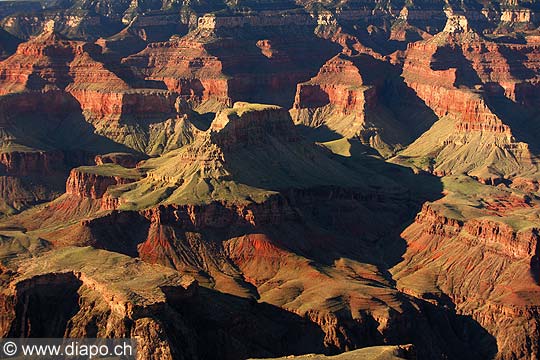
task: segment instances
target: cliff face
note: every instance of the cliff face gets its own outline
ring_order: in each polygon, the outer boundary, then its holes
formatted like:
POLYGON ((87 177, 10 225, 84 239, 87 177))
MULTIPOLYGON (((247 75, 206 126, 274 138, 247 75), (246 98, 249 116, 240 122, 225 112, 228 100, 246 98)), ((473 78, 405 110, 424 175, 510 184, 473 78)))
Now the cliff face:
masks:
MULTIPOLYGON (((457 118, 459 123, 472 123, 471 126, 477 126, 479 130, 483 129, 495 132, 504 132, 510 129, 489 109, 480 93, 474 91, 474 86, 481 87, 482 83, 477 80, 477 75, 468 68, 465 60, 461 63, 456 63, 460 50, 457 44, 439 45, 440 41, 447 37, 452 41, 452 33, 443 32, 427 42, 414 43, 409 46, 403 70, 403 75, 406 81, 436 114, 440 117, 450 114, 457 118), (467 85, 473 89, 460 89, 459 87, 463 81, 473 82, 467 85)), ((474 33, 470 32, 468 36, 476 37, 474 33)))
MULTIPOLYGON (((331 105, 337 114, 345 116, 354 114, 356 117, 352 122, 343 126, 342 132, 348 131, 350 135, 360 130, 354 127, 355 124, 357 128, 362 122, 366 111, 375 107, 377 95, 375 88, 366 84, 361 74, 359 68, 350 60, 339 56, 330 60, 322 67, 317 76, 313 78, 309 81, 298 85, 295 100, 293 107, 293 116, 298 119, 304 117, 309 126, 311 121, 316 124, 325 121, 322 119, 312 119, 300 113, 331 105), (299 113, 297 116, 295 112, 299 113)), ((328 124, 331 129, 333 124, 328 124)))
MULTIPOLYGON (((123 252, 135 251, 135 255, 147 262, 161 264, 195 276, 200 282, 217 290, 243 298, 255 298, 295 313, 301 318, 317 326, 320 336, 312 345, 334 351, 395 341, 421 344, 423 355, 434 356, 443 353, 459 353, 467 349, 466 341, 449 328, 441 327, 426 314, 434 310, 429 303, 405 296, 396 291, 376 266, 363 264, 351 259, 340 258, 330 265, 325 266, 323 271, 313 264, 314 259, 298 255, 298 251, 321 247, 328 251, 339 243, 338 239, 329 237, 319 230, 306 225, 301 220, 313 215, 307 212, 299 213, 289 205, 292 200, 276 197, 261 204, 239 205, 215 202, 211 204, 196 206, 163 206, 142 211, 130 217, 128 213, 114 213, 84 224, 91 229, 93 246, 123 252), (140 243, 133 242, 123 249, 118 245, 125 240, 118 236, 143 223, 148 224, 138 230, 148 233, 146 237, 137 232, 140 243), (459 347, 451 350, 437 334, 420 336, 414 334, 431 334, 430 328, 458 342, 459 347), (290 231, 301 229, 313 240, 300 244, 290 231), (311 304, 309 308, 304 307, 307 302, 311 304)), ((329 193, 312 194, 304 192, 291 197, 298 203, 306 202, 309 196, 327 200, 329 193)), ((332 199, 332 203, 352 205, 347 195, 332 199)), ((453 323, 460 324, 451 314, 439 313, 453 323)))
POLYGON ((535 128, 526 121, 516 121, 512 114, 518 110, 529 116, 532 103, 537 101, 534 88, 537 81, 537 73, 534 59, 537 48, 533 45, 503 45, 490 42, 473 31, 465 18, 453 14, 449 19, 445 30, 429 40, 409 45, 403 67, 403 76, 406 82, 441 120, 402 153, 403 157, 424 158, 432 162, 431 166, 424 169, 440 175, 464 172, 490 183, 499 182, 504 178, 535 171, 534 154, 530 152, 528 144, 532 139, 524 133, 535 133, 535 128))
MULTIPOLYGON (((258 13, 292 12, 287 16, 299 23, 308 21, 306 15, 297 13, 303 7, 308 11, 316 13, 318 0, 288 1, 249 1, 232 4, 224 1, 200 1, 195 3, 183 1, 146 1, 135 4, 129 1, 98 1, 90 3, 86 1, 74 1, 64 4, 44 4, 44 8, 28 3, 13 5, 3 5, 0 14, 3 19, 3 27, 20 37, 27 37, 40 31, 47 21, 53 19, 62 23, 62 33, 78 37, 106 37, 135 21, 151 23, 159 19, 167 30, 170 25, 168 19, 173 18, 175 23, 193 26, 197 24, 197 17, 202 18, 205 26, 239 26, 245 24, 256 24, 275 25, 279 20, 265 16, 261 18, 258 13), (218 11, 234 13, 238 8, 249 9, 250 13, 242 17, 236 16, 224 24, 221 18, 204 14, 218 11)), ((328 9, 334 10, 339 21, 352 21, 363 19, 378 24, 392 20, 404 20, 421 29, 432 32, 437 32, 443 29, 446 18, 445 13, 449 7, 455 11, 463 11, 476 26, 494 31, 503 32, 532 29, 537 22, 537 7, 535 1, 495 1, 488 3, 477 1, 470 1, 465 4, 457 3, 448 3, 442 0, 428 1, 411 1, 405 4, 398 0, 384 2, 355 0, 341 2, 341 8, 332 3, 326 4, 328 9)))
MULTIPOLYGON (((451 192, 449 196, 432 204, 425 205, 413 224, 401 234, 407 240, 408 248, 403 262, 392 271, 398 282, 398 287, 407 293, 424 298, 439 304, 446 304, 449 300, 458 313, 470 316, 497 339, 498 359, 524 358, 538 354, 536 335, 538 308, 538 271, 537 266, 539 233, 535 223, 527 223, 527 212, 535 211, 536 203, 526 203, 509 198, 498 198, 493 202, 497 207, 499 218, 490 215, 491 204, 472 215, 466 207, 459 207, 462 218, 455 219, 456 212, 449 211, 455 193, 451 192)), ((484 198, 485 203, 490 204, 491 200, 484 198)), ((477 200, 484 195, 476 195, 477 200)))
POLYGON ((120 121, 134 117, 142 119, 163 118, 170 116, 176 116, 175 104, 176 102, 176 96, 164 91, 154 90, 113 91, 94 91, 83 87, 84 88, 79 90, 74 88, 70 89, 70 93, 75 97, 80 104, 84 115, 91 122, 99 123, 105 121, 120 121))
MULTIPOLYGON (((328 133, 327 137, 334 137, 338 134, 347 138, 358 138, 365 144, 376 149, 383 155, 388 155, 411 140, 412 127, 407 128, 408 119, 397 110, 401 101, 395 98, 394 108, 389 108, 384 99, 390 88, 400 89, 401 85, 397 81, 398 75, 394 68, 369 54, 363 54, 355 56, 347 56, 343 54, 330 59, 320 70, 318 74, 307 82, 298 84, 291 115, 295 123, 303 125, 309 129, 313 129, 313 133, 328 133)), ((417 115, 415 127, 421 128, 423 119, 419 120, 417 115)), ((404 99, 408 98, 405 91, 395 95, 404 99)), ((326 135, 320 135, 323 140, 326 135)))
POLYGON ((64 90, 67 94, 72 95, 79 103, 82 111, 89 120, 119 120, 123 115, 128 116, 136 115, 141 117, 166 116, 175 113, 174 105, 177 98, 163 91, 146 89, 132 90, 130 86, 102 62, 102 49, 98 45, 82 42, 66 40, 55 32, 55 23, 51 23, 49 28, 43 33, 26 43, 21 44, 15 54, 0 64, 0 77, 2 85, 2 95, 24 91, 36 91, 45 92, 53 90, 64 90))
POLYGON ((99 174, 88 173, 74 168, 71 172, 66 184, 66 194, 73 194, 85 198, 98 199, 102 198, 105 193, 110 186, 126 184, 135 181, 135 179, 124 178, 117 176, 110 176, 99 174))
MULTIPOLYGON (((234 341, 240 333, 245 337, 246 328, 239 325, 226 335, 218 335, 232 322, 225 314, 253 321, 256 327, 237 345, 227 347, 230 358, 287 354, 307 352, 335 352, 391 342, 418 344, 421 354, 430 357, 475 352, 463 335, 451 328, 463 324, 453 313, 438 310, 429 302, 406 295, 395 289, 381 261, 383 252, 371 253, 366 250, 385 246, 378 238, 395 238, 393 231, 417 204, 404 187, 372 170, 359 167, 360 159, 349 162, 316 145, 299 138, 289 113, 278 106, 239 103, 218 113, 208 129, 190 144, 127 169, 113 163, 74 169, 67 184, 68 194, 32 214, 26 213, 6 220, 5 227, 40 232, 40 237, 60 248, 75 246, 99 248, 111 254, 120 253, 140 259, 138 263, 157 268, 158 264, 195 277, 206 289, 199 289, 205 296, 171 306, 192 324, 202 324, 201 319, 215 319, 216 314, 203 298, 220 309, 219 326, 195 325, 196 332, 204 337, 225 336, 216 346, 234 341), (256 344, 262 337, 281 345, 270 351, 256 344), (384 214, 387 222, 379 224, 367 219, 366 214, 384 214), (307 345, 293 337, 294 345, 286 337, 302 331, 307 345), (446 320, 439 323, 431 317, 432 311, 446 320), (257 300, 266 303, 264 312, 257 300), (247 313, 245 303, 252 303, 247 313), (275 318, 280 325, 276 331, 275 318)), ((98 307, 87 309, 84 295, 77 303, 83 305, 84 311, 74 308, 70 318, 73 324, 84 324, 88 317, 103 318, 98 307)), ((117 325, 117 332, 108 330, 98 321, 98 335, 134 336, 133 328, 117 325)), ((177 324, 181 321, 166 307, 156 306, 157 314, 165 314, 177 324)), ((159 318, 164 324, 164 333, 181 338, 166 319, 159 318)), ((412 174, 396 167, 393 174, 408 182, 412 174)), ((74 325, 74 334, 88 335, 83 326, 74 325)), ((203 347, 197 342, 196 354, 212 353, 203 347)), ((68 270, 64 262, 58 266, 68 270)), ((106 318, 116 324, 117 319, 106 318)))
POLYGON ((306 12, 285 13, 263 11, 252 16, 241 16, 210 15, 199 18, 197 28, 182 38, 174 37, 169 41, 151 44, 144 50, 123 60, 128 65, 138 74, 148 80, 163 82, 169 90, 198 103, 211 100, 228 105, 240 100, 254 102, 274 103, 289 106, 297 83, 309 79, 310 75, 326 60, 337 53, 338 47, 313 35, 314 20, 306 12), (252 30, 248 35, 242 30, 248 25, 252 30), (297 30, 291 33, 289 27, 297 30), (287 36, 287 41, 283 41, 283 36, 287 36))
POLYGON ((224 110, 217 115, 210 127, 211 138, 218 146, 224 150, 237 146, 248 146, 252 145, 259 146, 268 141, 268 136, 272 136, 279 137, 281 141, 288 142, 292 142, 300 140, 295 130, 292 126, 290 117, 285 109, 275 106, 254 105, 247 103, 235 103, 234 108, 230 109, 224 110))
MULTIPOLYGON (((34 273, 18 274, 13 277, 12 289, 10 293, 3 293, 1 301, 2 307, 11 312, 3 320, 1 327, 3 336, 21 337, 44 337, 48 336, 63 337, 138 337, 140 341, 137 348, 139 359, 154 359, 157 353, 161 359, 173 359, 178 350, 171 340, 171 336, 189 336, 189 331, 181 321, 176 323, 166 323, 166 314, 178 320, 179 315, 170 308, 175 303, 196 296, 197 284, 192 278, 175 276, 162 283, 156 278, 152 288, 147 288, 144 294, 133 287, 128 289, 113 285, 97 272, 102 270, 87 264, 84 269, 79 268, 75 271, 64 270, 48 274, 46 268, 34 273), (54 326, 44 326, 47 319, 54 326), (114 326, 105 326, 105 324, 114 324, 114 326)), ((153 269, 127 262, 126 266, 150 273, 153 269)), ((193 343, 190 349, 181 349, 186 355, 193 350, 193 343)))
POLYGON ((121 166, 125 168, 135 168, 140 160, 135 155, 128 153, 108 153, 110 154, 97 155, 94 159, 96 165, 115 164, 121 166))
POLYGON ((125 151, 129 148, 144 153, 158 154, 168 149, 175 148, 190 141, 197 131, 185 113, 190 109, 182 106, 177 94, 162 89, 134 87, 122 79, 127 75, 121 67, 111 65, 107 57, 98 45, 80 41, 67 40, 56 32, 55 24, 51 23, 46 31, 20 46, 14 55, 0 63, 0 83, 3 95, 0 101, 2 109, 11 109, 2 112, 0 119, 5 126, 4 142, 22 145, 27 148, 39 150, 45 146, 60 149, 73 148, 94 154, 98 152, 125 151), (81 138, 75 140, 71 135, 75 130, 81 138), (41 122, 36 118, 35 113, 40 113, 41 122))
MULTIPOLYGON (((259 305, 244 299, 211 291, 199 286, 193 278, 160 266, 142 263, 125 256, 101 250, 86 248, 69 248, 46 254, 20 272, 4 269, 3 276, 10 284, 10 291, 4 292, 0 298, 0 306, 5 310, 0 327, 3 336, 35 336, 121 338, 137 337, 137 359, 187 359, 200 356, 208 359, 222 347, 223 358, 282 356, 291 353, 306 353, 306 344, 316 344, 321 342, 321 334, 315 325, 306 320, 274 307, 259 305), (202 338, 209 337, 216 340, 209 345, 202 338), (42 327, 44 319, 55 325, 42 327), (244 325, 252 323, 259 326, 252 327, 244 325), (272 349, 267 348, 271 344, 275 344, 272 349)), ((312 349, 321 353, 323 347, 315 345, 312 349)))
POLYGON ((2 175, 21 176, 27 176, 33 174, 37 174, 46 176, 60 173, 63 169, 64 157, 62 152, 11 152, 0 154, 0 163, 2 167, 2 175))
POLYGON ((161 81, 166 85, 168 89, 192 100, 203 101, 212 98, 225 103, 229 103, 228 92, 228 82, 221 72, 222 66, 219 59, 207 52, 202 44, 187 40, 176 40, 176 41, 152 44, 140 53, 129 57, 124 60, 129 66, 138 67, 145 77, 150 80, 161 81))

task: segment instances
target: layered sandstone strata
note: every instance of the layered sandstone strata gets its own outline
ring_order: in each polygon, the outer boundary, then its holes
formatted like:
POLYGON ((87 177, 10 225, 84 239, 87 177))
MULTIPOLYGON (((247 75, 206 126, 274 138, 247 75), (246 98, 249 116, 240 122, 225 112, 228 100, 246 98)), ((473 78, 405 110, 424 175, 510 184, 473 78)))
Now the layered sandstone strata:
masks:
MULTIPOLYGON (((398 281, 398 288, 415 296, 421 297, 442 305, 455 306, 457 313, 472 317, 496 339, 498 352, 496 358, 503 359, 535 357, 538 352, 536 329, 538 325, 538 250, 539 233, 535 223, 527 219, 537 210, 537 204, 515 198, 504 192, 488 195, 490 190, 485 186, 470 185, 471 189, 455 187, 447 197, 432 204, 425 204, 414 223, 403 232, 402 237, 407 240, 408 249, 404 257, 404 261, 393 270, 394 276, 398 281), (465 205, 452 209, 454 200, 462 190, 473 192, 473 187, 478 191, 472 198, 486 204, 483 211, 465 205), (491 216, 492 210, 497 215, 491 216)), ((453 182, 473 181, 461 178, 453 182)))
POLYGON ((291 96, 297 83, 309 79, 310 74, 331 56, 336 54, 338 47, 313 35, 314 20, 306 12, 267 12, 255 12, 253 16, 228 16, 223 14, 200 17, 198 27, 183 37, 172 37, 169 41, 150 44, 146 49, 122 60, 146 80, 162 82, 169 90, 197 103, 211 101, 231 106, 236 101, 264 102, 290 106, 291 96), (247 36, 242 34, 245 25, 251 23, 252 30, 247 36), (295 28, 294 32, 290 32, 290 27, 295 28), (297 21, 298 16, 305 20, 297 21))
POLYGON ((119 119, 122 115, 167 114, 175 113, 174 105, 176 98, 165 92, 156 90, 134 90, 123 80, 106 66, 101 60, 101 49, 98 45, 82 42, 66 40, 55 31, 55 23, 51 23, 43 33, 26 43, 20 45, 16 53, 0 64, 0 77, 2 85, 2 95, 27 91, 40 91, 63 90, 74 97, 80 104, 82 110, 90 119, 119 119))
POLYGON ((149 80, 161 81, 166 85, 168 90, 178 93, 182 96, 192 100, 203 101, 211 98, 226 104, 230 102, 228 94, 228 81, 222 73, 222 65, 217 57, 213 56, 206 51, 203 45, 187 40, 178 39, 168 42, 151 44, 140 53, 129 57, 124 61, 131 66, 139 68, 141 73, 149 80))
POLYGON ((450 21, 445 31, 426 41, 409 45, 403 69, 404 80, 441 120, 402 153, 402 157, 425 158, 432 162, 432 166, 425 169, 438 174, 465 172, 489 182, 496 182, 512 176, 516 173, 529 173, 535 171, 535 161, 527 143, 530 139, 522 133, 535 129, 524 122, 512 121, 513 111, 528 113, 527 107, 538 100, 534 90, 537 83, 537 73, 535 57, 536 47, 527 45, 500 45, 486 40, 476 33, 462 19, 455 23, 450 21), (527 60, 518 65, 517 59, 524 55, 527 60), (520 135, 518 141, 516 133, 520 135))
POLYGON ((87 167, 77 168, 72 170, 66 184, 66 193, 78 196, 84 198, 101 199, 110 186, 126 184, 136 181, 139 177, 138 171, 131 171, 118 165, 112 165, 99 165, 95 167, 87 167))
POLYGON ((94 160, 96 165, 113 164, 119 165, 125 168, 135 168, 137 164, 140 160, 137 156, 129 153, 108 153, 110 154, 97 155, 94 160))
POLYGON ((323 127, 346 137, 352 137, 357 136, 363 139, 365 143, 373 145, 380 140, 380 129, 370 116, 378 104, 377 85, 365 80, 363 74, 370 71, 374 71, 374 67, 368 58, 349 58, 343 55, 338 55, 326 63, 320 70, 317 76, 308 81, 298 85, 291 114, 295 122, 313 128, 323 127))
POLYGON ((58 151, 54 152, 23 152, 11 151, 13 152, 1 153, 0 156, 1 171, 2 175, 21 176, 26 176, 36 174, 45 176, 59 173, 63 169, 64 159, 63 153, 58 151))
MULTIPOLYGON (((197 294, 197 284, 193 278, 172 273, 165 277, 155 272, 156 267, 135 262, 126 257, 120 257, 111 253, 87 249, 69 249, 58 254, 48 254, 48 260, 43 259, 48 266, 27 266, 25 272, 20 274, 11 272, 11 287, 1 295, 1 305, 5 312, 1 326, 3 336, 20 337, 111 337, 116 338, 135 337, 139 339, 137 346, 138 359, 172 359, 178 351, 165 334, 171 336, 174 331, 179 336, 188 332, 184 324, 176 323, 171 329, 165 322, 168 314, 180 318, 170 308, 173 303, 184 301, 197 294), (123 262, 123 270, 117 269, 121 274, 122 282, 115 281, 112 272, 104 272, 105 259, 123 262), (145 287, 127 286, 127 275, 134 270, 144 275, 147 282, 145 287), (69 260, 70 254, 85 257, 88 261, 84 264, 69 260), (47 326, 43 323, 45 317, 49 322, 47 326)), ((189 349, 181 349, 185 353, 189 353, 189 349)))

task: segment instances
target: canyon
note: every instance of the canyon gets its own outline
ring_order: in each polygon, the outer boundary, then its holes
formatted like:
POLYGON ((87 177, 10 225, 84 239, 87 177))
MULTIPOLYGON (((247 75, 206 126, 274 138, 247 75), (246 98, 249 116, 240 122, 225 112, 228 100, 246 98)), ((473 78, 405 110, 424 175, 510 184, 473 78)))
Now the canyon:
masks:
POLYGON ((540 355, 540 170, 538 166, 540 151, 540 3, 536 1, 364 0, 253 0, 219 1, 145 0, 0 1, 0 337, 136 338, 139 359, 483 359, 537 359, 540 355))

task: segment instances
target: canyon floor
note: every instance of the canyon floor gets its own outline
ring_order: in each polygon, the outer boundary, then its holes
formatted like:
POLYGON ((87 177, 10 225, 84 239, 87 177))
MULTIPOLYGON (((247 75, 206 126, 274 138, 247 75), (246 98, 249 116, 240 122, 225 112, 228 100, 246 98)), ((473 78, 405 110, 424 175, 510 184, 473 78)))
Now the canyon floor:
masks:
POLYGON ((137 359, 290 359, 538 359, 540 348, 540 1, 360 0, 96 0, 0 1, 0 337, 136 338, 138 343, 137 359))

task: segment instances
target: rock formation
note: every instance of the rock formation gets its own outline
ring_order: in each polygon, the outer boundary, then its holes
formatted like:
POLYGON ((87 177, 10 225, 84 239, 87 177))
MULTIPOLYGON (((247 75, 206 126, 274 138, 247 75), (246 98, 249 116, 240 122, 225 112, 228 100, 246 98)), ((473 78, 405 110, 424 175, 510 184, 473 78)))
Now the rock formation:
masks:
POLYGON ((538 1, 353 0, 239 0, 235 1, 125 0, 40 1, 40 6, 24 1, 0 3, 0 337, 75 337, 138 338, 139 359, 237 359, 286 357, 464 359, 536 359, 539 354, 538 315, 540 210, 539 150, 539 5, 538 1))
POLYGON ((399 289, 439 304, 452 304, 458 313, 470 316, 497 338, 498 357, 502 359, 535 357, 539 350, 536 342, 531 340, 536 337, 538 303, 537 299, 538 285, 538 223, 534 220, 537 204, 529 199, 520 199, 518 194, 502 190, 492 190, 486 186, 474 184, 474 180, 461 177, 447 179, 450 194, 435 203, 425 205, 413 224, 401 234, 407 241, 409 251, 404 255, 405 261, 394 270, 399 289), (460 198, 468 197, 482 204, 481 208, 475 208, 473 204, 456 206, 460 198))
POLYGON ((525 174, 536 171, 534 155, 530 150, 528 137, 521 134, 537 131, 526 122, 512 120, 512 111, 521 111, 529 117, 531 104, 537 101, 535 96, 529 97, 519 89, 535 88, 537 76, 535 61, 519 61, 523 53, 528 53, 524 58, 534 59, 536 46, 496 44, 483 38, 470 28, 464 16, 452 15, 444 31, 428 40, 411 44, 407 50, 403 70, 405 81, 441 120, 402 153, 399 162, 411 158, 425 158, 431 163, 425 170, 438 174, 444 174, 465 172, 486 182, 496 183, 517 173, 525 174))
POLYGON ((198 103, 212 101, 224 105, 230 105, 239 100, 255 102, 268 102, 283 105, 290 105, 296 83, 309 79, 312 73, 337 50, 335 46, 317 37, 312 33, 313 19, 306 13, 278 14, 263 11, 257 15, 240 17, 236 16, 204 16, 199 19, 197 28, 182 38, 174 37, 169 41, 150 44, 146 49, 139 53, 125 58, 124 62, 147 80, 163 82, 169 90, 198 103), (248 38, 238 30, 247 26, 253 29, 248 38), (294 27, 298 33, 291 33, 289 27, 294 27), (290 36, 286 43, 282 40, 284 36, 290 36))

